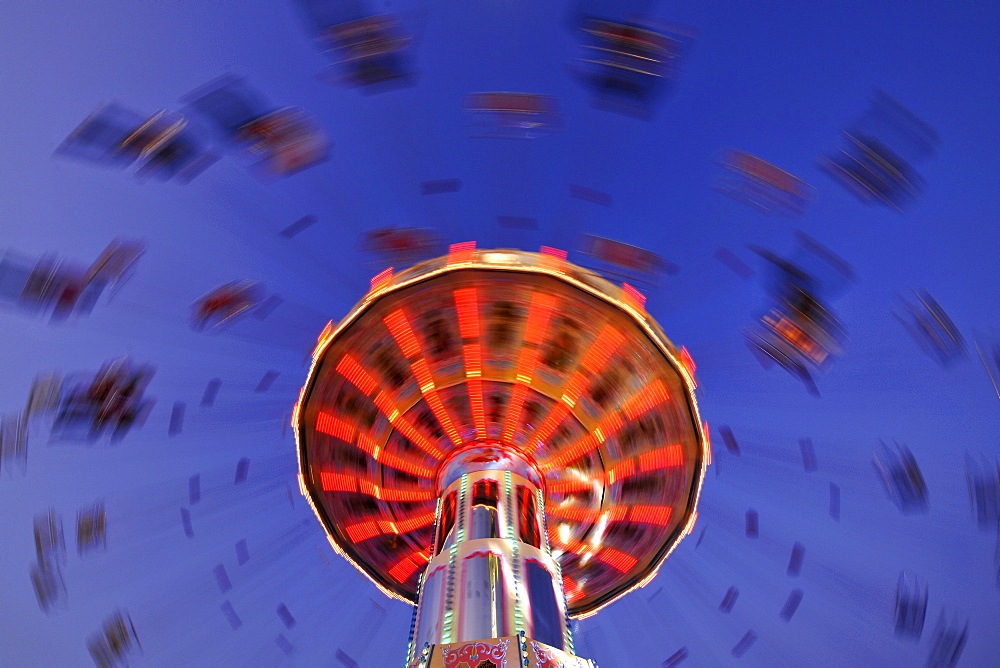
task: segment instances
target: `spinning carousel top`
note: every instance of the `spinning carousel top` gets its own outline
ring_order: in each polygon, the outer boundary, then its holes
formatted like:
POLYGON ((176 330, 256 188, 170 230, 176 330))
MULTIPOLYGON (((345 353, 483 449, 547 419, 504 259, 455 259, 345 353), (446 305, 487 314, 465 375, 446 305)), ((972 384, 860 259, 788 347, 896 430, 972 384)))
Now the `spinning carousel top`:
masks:
POLYGON ((508 450, 534 468, 545 495, 548 540, 554 556, 560 560, 570 615, 587 615, 651 579, 668 554, 693 527, 704 470, 710 459, 707 433, 698 416, 691 359, 675 348, 644 310, 640 294, 566 262, 564 254, 544 248, 541 254, 507 250, 475 250, 470 243, 393 276, 388 269, 373 280, 371 292, 337 325, 331 323, 320 337, 293 419, 298 446, 301 487, 323 525, 333 546, 389 595, 415 602, 420 570, 432 556, 439 493, 451 482, 453 451, 477 443, 508 450))

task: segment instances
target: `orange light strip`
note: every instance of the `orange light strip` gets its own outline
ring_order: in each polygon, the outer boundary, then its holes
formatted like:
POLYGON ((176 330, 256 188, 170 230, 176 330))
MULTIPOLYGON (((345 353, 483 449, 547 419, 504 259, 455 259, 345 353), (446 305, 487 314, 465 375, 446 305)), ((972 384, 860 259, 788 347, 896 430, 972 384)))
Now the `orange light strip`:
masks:
POLYGON ((597 555, 601 561, 624 573, 631 571, 638 562, 638 559, 612 548, 606 546, 601 548, 597 555))
MULTIPOLYGON (((575 522, 585 522, 596 525, 604 515, 607 522, 627 522, 664 526, 668 525, 672 516, 673 508, 669 506, 655 505, 637 505, 629 507, 618 506, 610 510, 595 510, 587 508, 573 507, 560 507, 549 503, 546 510, 548 515, 575 522)), ((556 540, 574 552, 579 554, 594 548, 576 541, 564 542, 556 540)), ((603 546, 597 549, 606 549, 603 546)))
POLYGON ((630 476, 634 474, 636 467, 634 459, 628 459, 609 470, 607 476, 607 484, 610 485, 617 481, 630 476))
POLYGON ((433 471, 429 468, 422 466, 403 458, 384 451, 369 435, 352 424, 321 411, 317 417, 316 430, 344 441, 349 444, 354 443, 354 437, 357 433, 357 447, 381 464, 420 477, 431 477, 433 471))
POLYGON ((369 395, 376 389, 377 383, 371 375, 364 369, 349 355, 344 355, 337 364, 336 371, 342 375, 366 395, 369 395))
POLYGON ((567 251, 546 246, 542 246, 540 250, 541 254, 540 263, 543 266, 549 267, 561 272, 565 272, 567 251))
POLYGON ((536 449, 540 449, 544 446, 544 442, 556 429, 565 417, 569 414, 571 409, 567 404, 560 401, 551 410, 542 424, 535 433, 533 437, 536 444, 536 449))
POLYGON ((420 352, 420 348, 412 329, 405 315, 400 308, 388 315, 383 319, 403 353, 404 357, 408 360, 414 357, 420 352))
POLYGON ((480 333, 478 295, 475 288, 466 288, 453 291, 461 336, 465 340, 474 340, 476 343, 468 343, 463 346, 463 352, 470 403, 477 438, 483 439, 487 438, 483 391, 481 379, 482 371, 482 360, 481 347, 478 341, 480 333))
POLYGON ((352 542, 356 543, 373 538, 380 535, 397 534, 395 535, 405 534, 433 523, 436 512, 432 511, 422 515, 396 522, 384 520, 368 520, 345 526, 345 531, 352 542))
POLYGON ((638 523, 651 524, 659 526, 668 526, 672 515, 672 507, 667 506, 636 505, 631 507, 628 518, 630 522, 638 523))
POLYGON ((387 533, 392 533, 391 528, 387 531, 383 531, 381 526, 382 522, 371 520, 345 526, 344 530, 351 542, 356 544, 380 535, 387 533))
MULTIPOLYGON (((528 386, 520 383, 518 383, 514 386, 502 434, 503 441, 507 443, 512 443, 513 436, 528 390, 528 386)), ((524 357, 526 351, 522 348, 521 356, 524 357)))
POLYGON ((556 468, 559 468, 575 460, 600 446, 601 442, 593 433, 589 433, 574 444, 553 457, 541 463, 540 465, 543 471, 547 472, 556 468))
POLYGON ((418 551, 402 559, 390 568, 388 572, 389 576, 399 582, 403 583, 407 581, 419 567, 429 560, 428 554, 424 551, 418 551))
POLYGON ((669 395, 661 379, 656 379, 649 384, 641 391, 629 399, 623 407, 623 412, 629 419, 633 419, 638 416, 647 412, 665 402, 669 399, 669 395))
POLYGON ((420 477, 429 477, 433 476, 433 470, 415 463, 386 451, 375 443, 373 439, 363 432, 358 434, 357 446, 382 465, 402 471, 420 477))
POLYGON ((476 430, 477 438, 483 439, 487 438, 485 413, 482 382, 478 379, 469 379, 467 382, 474 424, 476 430))
POLYGON ((551 294, 533 293, 522 339, 526 345, 521 346, 516 370, 515 383, 504 424, 502 437, 505 442, 512 443, 514 432, 520 420, 523 407, 537 362, 540 344, 544 337, 556 299, 551 294))
POLYGON ((476 248, 476 241, 467 241, 458 243, 450 244, 449 249, 449 253, 455 253, 473 250, 476 248))
POLYGON ((479 312, 477 293, 475 288, 458 289, 453 292, 455 300, 461 337, 465 339, 478 339, 480 334, 479 329, 479 312))
POLYGON ((433 523, 435 518, 435 512, 433 510, 422 515, 413 517, 403 520, 396 521, 395 524, 401 534, 406 533, 433 523))
MULTIPOLYGON (((682 346, 681 351, 681 360, 682 364, 688 372, 692 379, 694 380, 697 367, 692 357, 686 347, 682 346)), ((698 386, 696 382, 694 386, 698 386)))
POLYGON ((567 383, 563 401, 574 405, 585 388, 587 383, 587 374, 595 374, 601 370, 606 362, 617 350, 625 340, 625 336, 613 327, 607 324, 588 350, 578 369, 567 383))
POLYGON ((622 286, 623 296, 627 302, 629 302, 640 310, 644 310, 646 300, 646 296, 633 286, 627 283, 623 283, 622 286))
POLYGON ((550 412, 533 437, 536 450, 543 448, 546 439, 553 433, 569 413, 587 385, 588 374, 599 370, 624 342, 625 336, 610 325, 605 325, 589 349, 575 372, 566 385, 560 402, 550 412))
POLYGON ((645 453, 639 457, 639 468, 640 472, 646 472, 659 469, 677 467, 683 465, 683 452, 680 444, 672 444, 667 446, 645 453))
POLYGON ((321 489, 325 492, 343 491, 344 492, 352 492, 356 491, 356 477, 348 474, 340 474, 327 471, 320 471, 320 477, 321 489))
MULTIPOLYGON (((540 468, 546 473, 556 468, 562 467, 597 448, 603 441, 612 436, 623 427, 625 421, 623 414, 631 420, 660 405, 669 398, 661 379, 655 379, 628 400, 623 407, 621 412, 616 411, 606 416, 600 421, 595 430, 561 452, 540 462, 540 468)), ((553 410, 553 414, 561 406, 566 406, 560 402, 553 410)))
POLYGON ((312 355, 315 358, 323 346, 333 335, 334 325, 333 320, 329 321, 321 332, 317 339, 317 343, 312 355))
POLYGON ((361 479, 357 480, 359 493, 362 493, 384 501, 427 501, 435 498, 434 492, 428 490, 406 489, 390 489, 381 487, 371 481, 361 479))
MULTIPOLYGON (((460 436, 437 393, 436 386, 419 344, 405 315, 401 309, 397 309, 383 319, 403 353, 407 359, 416 358, 409 364, 419 384, 421 393, 443 429, 455 445, 461 445, 462 441, 460 436)), ((435 456, 440 456, 439 450, 435 456)))
POLYGON ((440 458, 443 453, 431 440, 421 433, 403 416, 396 406, 385 392, 379 391, 373 399, 374 403, 398 431, 425 452, 435 458, 440 458))
POLYGON ((563 584, 567 597, 570 601, 574 601, 583 597, 584 593, 582 589, 578 583, 567 576, 563 576, 563 584))
POLYGON ((713 454, 711 438, 711 434, 708 422, 704 421, 702 426, 705 439, 706 453, 707 453, 706 460, 706 466, 711 466, 713 462, 713 454))
POLYGON ((558 494, 566 494, 576 492, 592 490, 593 484, 590 480, 570 480, 572 481, 549 482, 547 485, 547 491, 549 495, 558 494))
POLYGON ((388 267, 373 277, 370 282, 370 293, 385 286, 391 281, 393 274, 394 267, 388 267))
POLYGON ((629 509, 624 506, 617 506, 610 510, 599 510, 569 506, 561 506, 553 504, 547 504, 546 513, 550 516, 557 517, 577 522, 588 522, 595 525, 603 515, 607 514, 607 521, 612 522, 623 521, 627 515, 629 509))
POLYGON ((327 413, 322 411, 318 413, 315 428, 317 431, 336 438, 348 443, 353 443, 355 431, 354 426, 327 413))
POLYGON ((476 241, 469 241, 467 242, 457 243, 449 245, 448 266, 465 262, 469 262, 473 260, 476 246, 476 241))

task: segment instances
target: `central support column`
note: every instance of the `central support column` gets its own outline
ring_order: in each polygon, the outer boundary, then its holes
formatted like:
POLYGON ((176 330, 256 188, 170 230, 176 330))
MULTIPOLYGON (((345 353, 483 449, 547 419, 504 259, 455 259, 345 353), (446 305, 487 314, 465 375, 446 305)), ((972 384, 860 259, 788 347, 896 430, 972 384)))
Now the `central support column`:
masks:
POLYGON ((421 579, 408 662, 412 666, 445 666, 481 668, 522 665, 528 651, 556 653, 564 665, 591 666, 590 662, 572 656, 573 652, 560 566, 552 556, 546 534, 542 480, 534 464, 525 456, 500 444, 483 442, 461 447, 442 462, 437 475, 438 501, 432 555, 421 579))

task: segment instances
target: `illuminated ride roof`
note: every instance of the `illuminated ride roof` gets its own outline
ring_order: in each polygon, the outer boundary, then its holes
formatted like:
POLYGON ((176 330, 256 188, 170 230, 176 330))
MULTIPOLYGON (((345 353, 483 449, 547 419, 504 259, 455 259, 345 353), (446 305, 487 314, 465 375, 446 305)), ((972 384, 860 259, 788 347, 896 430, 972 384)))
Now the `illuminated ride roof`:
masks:
POLYGON ((529 456, 544 476, 549 539, 562 564, 571 615, 587 615, 652 578, 667 555, 693 525, 702 478, 710 456, 706 432, 698 417, 690 358, 677 351, 642 307, 639 295, 550 254, 465 249, 420 264, 397 275, 379 274, 369 294, 336 326, 331 323, 321 335, 294 417, 302 486, 334 547, 389 595, 415 602, 419 573, 429 558, 438 492, 436 475, 440 461, 454 448, 481 441, 505 444, 529 456))

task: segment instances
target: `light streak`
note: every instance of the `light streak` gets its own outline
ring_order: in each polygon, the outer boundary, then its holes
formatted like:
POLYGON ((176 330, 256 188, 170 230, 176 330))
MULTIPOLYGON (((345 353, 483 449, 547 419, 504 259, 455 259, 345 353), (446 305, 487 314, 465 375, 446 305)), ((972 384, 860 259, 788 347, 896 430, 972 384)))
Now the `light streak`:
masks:
MULTIPOLYGON (((593 433, 589 433, 576 442, 557 454, 551 455, 540 463, 541 470, 547 472, 566 465, 599 447, 603 441, 596 436, 599 432, 605 440, 613 436, 624 426, 626 419, 632 420, 666 401, 668 396, 661 380, 655 379, 628 400, 620 411, 612 412, 602 419, 593 433)), ((540 427, 538 437, 542 442, 549 434, 542 436, 540 427)), ((557 409, 565 404, 558 404, 551 413, 556 413, 557 409)), ((545 443, 539 443, 540 448, 545 443)))
POLYGON ((463 347, 463 352, 470 403, 477 438, 485 439, 487 435, 483 392, 481 379, 482 371, 481 347, 478 341, 480 333, 478 297, 475 287, 454 290, 454 295, 461 337, 465 340, 473 339, 476 343, 466 343, 463 347))
POLYGON ((373 292, 389 284, 391 281, 393 274, 394 267, 388 267, 373 277, 370 282, 370 289, 369 293, 373 292))
POLYGON ((536 292, 532 296, 522 338, 525 345, 521 345, 515 376, 515 385, 508 408, 502 435, 503 441, 512 444, 514 432, 520 421, 523 407, 536 367, 540 344, 544 337, 556 299, 552 295, 536 292))
MULTIPOLYGON (((422 394, 431 410, 446 433, 455 445, 461 445, 462 440, 451 418, 446 411, 436 390, 436 386, 431 373, 428 367, 422 350, 402 309, 397 309, 383 319, 403 353, 407 359, 415 358, 410 363, 411 369, 417 379, 422 394)), ((441 453, 436 447, 432 446, 439 453, 435 456, 439 457, 441 453)), ((414 439, 407 434, 408 438, 414 439)))
POLYGON ((389 576, 401 583, 405 583, 421 565, 427 562, 429 558, 425 551, 417 551, 403 558, 390 568, 388 572, 389 576))
POLYGON ((536 451, 544 447, 545 442, 567 416, 588 384, 588 374, 599 370, 624 342, 625 336, 611 325, 605 325, 585 355, 578 368, 567 383, 560 402, 551 411, 532 438, 535 443, 536 451))

